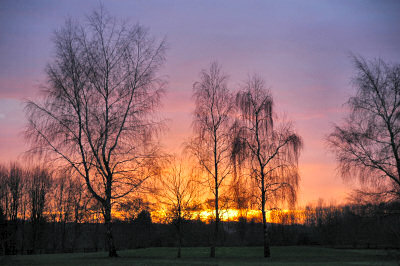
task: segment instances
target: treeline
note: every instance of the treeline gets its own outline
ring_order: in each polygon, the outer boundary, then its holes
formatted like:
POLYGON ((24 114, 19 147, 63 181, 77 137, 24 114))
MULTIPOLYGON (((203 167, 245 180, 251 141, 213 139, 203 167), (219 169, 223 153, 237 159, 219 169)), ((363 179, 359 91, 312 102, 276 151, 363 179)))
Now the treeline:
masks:
POLYGON ((43 232, 47 230, 46 227, 49 223, 58 224, 54 230, 52 238, 60 244, 60 247, 53 248, 63 250, 64 248, 63 244, 67 235, 67 224, 74 224, 76 233, 74 234, 76 239, 79 232, 79 227, 82 222, 99 222, 98 218, 100 214, 100 209, 90 195, 85 191, 82 183, 67 171, 56 170, 52 170, 44 165, 40 166, 24 167, 16 163, 12 163, 7 166, 0 165, 0 246, 3 253, 16 253, 17 249, 23 251, 27 249, 36 250, 37 246, 43 241, 43 232))
MULTIPOLYGON (((89 252, 107 249, 107 244, 104 233, 106 229, 102 219, 100 206, 85 191, 82 184, 65 172, 53 171, 38 166, 25 169, 14 162, 7 167, 2 166, 0 172, 0 254, 19 254, 69 252, 89 252)), ((337 206, 325 206, 321 204, 296 212, 277 212, 271 219, 275 222, 267 225, 272 245, 324 245, 337 247, 366 248, 398 248, 400 244, 400 202, 389 203, 337 206), (304 224, 298 224, 298 220, 303 220, 304 224), (302 215, 301 219, 295 215, 302 215)), ((171 220, 167 223, 153 223, 148 204, 142 199, 138 198, 129 204, 117 207, 128 216, 113 220, 114 236, 117 249, 122 249, 167 246, 178 246, 178 232, 182 246, 209 246, 213 240, 213 221, 205 222, 198 219, 191 220, 185 219, 181 220, 180 233, 177 229, 177 220, 171 220)), ((221 221, 217 246, 258 246, 263 244, 263 225, 258 218, 247 219, 243 217, 237 221, 227 222, 221 221)))
POLYGON ((400 212, 400 202, 396 202, 384 203, 353 204, 342 206, 328 206, 306 207, 305 212, 306 218, 304 226, 306 230, 299 239, 299 244, 318 244, 338 247, 357 248, 400 248, 400 212))

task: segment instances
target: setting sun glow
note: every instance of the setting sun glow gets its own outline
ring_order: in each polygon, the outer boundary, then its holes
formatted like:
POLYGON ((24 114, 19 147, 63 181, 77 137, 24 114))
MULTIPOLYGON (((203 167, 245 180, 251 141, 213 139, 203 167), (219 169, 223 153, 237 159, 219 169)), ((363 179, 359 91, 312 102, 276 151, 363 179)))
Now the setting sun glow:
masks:
MULTIPOLYGON (((303 224, 305 221, 305 210, 271 210, 266 212, 266 218, 267 222, 272 223, 295 224, 303 224)), ((241 218, 245 218, 247 221, 262 222, 262 215, 260 210, 249 210, 227 209, 219 209, 220 215, 220 220, 226 222, 237 222, 241 218)), ((200 220, 208 223, 214 220, 215 214, 215 210, 207 209, 208 210, 192 211, 189 216, 191 220, 200 220)), ((151 211, 152 222, 163 223, 168 222, 168 215, 166 211, 162 210, 151 211)), ((116 217, 119 215, 115 215, 116 217)))

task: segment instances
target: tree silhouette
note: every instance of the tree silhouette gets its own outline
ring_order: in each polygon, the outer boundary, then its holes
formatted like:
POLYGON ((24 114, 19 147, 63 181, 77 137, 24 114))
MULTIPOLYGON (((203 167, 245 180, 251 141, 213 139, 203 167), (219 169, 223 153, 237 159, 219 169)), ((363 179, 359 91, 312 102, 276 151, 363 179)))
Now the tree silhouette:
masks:
POLYGON ((32 228, 32 237, 31 239, 33 252, 37 247, 37 243, 39 240, 42 227, 45 221, 45 214, 46 208, 48 204, 49 193, 51 189, 52 185, 53 179, 52 175, 49 170, 43 166, 37 166, 29 170, 27 174, 27 186, 26 193, 28 194, 29 202, 29 206, 30 220, 32 228))
POLYGON ((348 179, 357 178, 362 184, 366 185, 364 190, 359 190, 358 193, 370 197, 378 197, 386 199, 400 199, 400 80, 400 64, 388 64, 380 59, 368 61, 361 57, 353 56, 353 60, 357 71, 353 82, 357 91, 355 96, 351 97, 347 102, 350 112, 342 125, 336 125, 327 139, 329 146, 335 153, 342 176, 348 179))
POLYGON ((162 91, 163 81, 155 75, 164 61, 165 41, 157 42, 143 26, 120 23, 101 8, 89 16, 86 23, 81 25, 70 20, 54 35, 55 51, 55 58, 47 67, 48 86, 44 89, 42 101, 29 101, 26 105, 26 112, 28 120, 26 135, 32 146, 30 151, 49 156, 55 163, 66 163, 82 178, 91 194, 102 206, 109 252, 109 256, 117 256, 112 234, 112 206, 114 202, 136 190, 145 180, 154 174, 153 166, 157 149, 152 143, 152 137, 160 128, 160 123, 152 119, 153 112, 158 105, 162 91))
POLYGON ((246 165, 249 171, 249 175, 255 180, 257 185, 260 190, 260 199, 263 222, 264 240, 264 257, 270 257, 269 239, 266 220, 266 203, 271 204, 278 201, 287 201, 290 203, 295 203, 299 177, 297 164, 302 144, 301 138, 296 134, 291 123, 283 121, 277 122, 277 117, 273 111, 273 100, 270 91, 265 88, 264 82, 259 76, 254 76, 249 78, 244 87, 237 95, 236 100, 237 105, 240 111, 240 118, 235 122, 234 131, 236 136, 233 145, 233 158, 240 156, 245 159, 241 163, 246 165))
POLYGON ((196 175, 192 165, 191 167, 190 165, 182 159, 179 159, 175 156, 171 156, 168 161, 162 172, 158 181, 156 197, 166 211, 166 218, 176 226, 178 237, 178 250, 177 257, 181 258, 182 236, 183 238, 182 227, 184 221, 191 218, 191 211, 195 209, 197 205, 197 199, 200 194, 199 188, 199 184, 196 179, 196 175))
POLYGON ((219 199, 220 187, 225 178, 230 174, 231 170, 230 160, 231 136, 229 133, 231 125, 231 115, 234 109, 234 105, 233 98, 227 87, 227 76, 222 73, 221 68, 215 61, 211 65, 209 70, 202 70, 200 76, 200 81, 193 85, 195 104, 193 127, 196 135, 189 144, 188 147, 197 159, 201 167, 208 177, 207 182, 211 190, 215 197, 215 225, 212 244, 210 252, 210 257, 215 257, 215 248, 218 239, 219 219, 219 199))
POLYGON ((22 200, 25 181, 25 174, 23 168, 18 164, 14 162, 10 164, 7 168, 1 165, 0 166, 0 209, 3 211, 4 217, 7 221, 6 226, 4 227, 6 235, 4 235, 1 242, 5 243, 7 242, 6 248, 8 253, 12 254, 16 252, 17 235, 18 227, 18 216, 22 208, 22 200))

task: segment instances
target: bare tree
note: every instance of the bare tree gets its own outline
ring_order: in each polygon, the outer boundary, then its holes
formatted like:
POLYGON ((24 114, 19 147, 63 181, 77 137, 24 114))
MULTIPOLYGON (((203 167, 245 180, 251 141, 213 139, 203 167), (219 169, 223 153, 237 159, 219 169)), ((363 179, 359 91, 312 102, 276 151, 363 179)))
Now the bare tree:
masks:
POLYGON ((255 181, 260 190, 260 199, 263 222, 264 238, 264 257, 270 257, 269 238, 266 217, 266 204, 272 205, 282 201, 295 202, 298 185, 299 177, 297 164, 302 142, 301 138, 296 134, 291 123, 282 120, 277 123, 277 116, 273 111, 273 100, 270 91, 265 88, 264 82, 259 76, 254 76, 249 78, 244 87, 237 95, 236 102, 241 114, 241 119, 237 120, 234 127, 236 137, 233 143, 233 158, 240 156, 245 159, 240 163, 246 163, 250 175, 255 181))
POLYGON ((21 166, 16 163, 11 163, 9 167, 8 179, 7 186, 8 184, 9 200, 9 212, 8 210, 9 215, 8 219, 11 224, 11 231, 10 229, 11 237, 11 243, 10 245, 12 249, 11 253, 16 253, 17 245, 18 218, 18 214, 20 213, 24 180, 24 172, 21 166))
POLYGON ((176 227, 178 235, 178 250, 177 257, 181 258, 182 236, 182 224, 187 219, 191 219, 191 212, 196 208, 197 204, 196 200, 199 194, 199 184, 196 180, 194 169, 186 162, 173 156, 169 160, 158 181, 156 193, 156 197, 166 211, 167 217, 176 227))
POLYGON ((21 189, 22 189, 20 205, 20 209, 21 229, 22 227, 21 234, 21 244, 20 249, 22 254, 24 253, 26 236, 25 223, 29 218, 30 201, 29 199, 30 197, 28 192, 29 186, 29 169, 25 168, 23 168, 23 174, 22 183, 21 189))
POLYGON ((2 255, 6 255, 8 246, 7 243, 9 241, 8 232, 7 214, 8 204, 8 187, 7 189, 8 173, 7 168, 0 164, 0 246, 1 244, 0 249, 2 251, 2 255))
POLYGON ((24 172, 21 166, 14 162, 5 167, 0 165, 0 207, 4 215, 6 226, 4 227, 5 231, 5 235, 2 240, 5 244, 6 252, 9 254, 15 254, 17 251, 17 242, 18 220, 19 216, 21 213, 22 198, 24 182, 24 172))
MULTIPOLYGON (((241 162, 245 160, 244 153, 238 153, 240 154, 234 152, 236 147, 231 150, 233 151, 232 155, 231 162, 233 170, 232 178, 230 184, 230 199, 232 202, 232 208, 239 210, 239 219, 246 220, 247 216, 247 213, 251 206, 253 196, 252 189, 252 184, 247 175, 243 171, 241 162)), ((235 129, 232 133, 233 136, 235 136, 235 129)))
POLYGON ((70 207, 72 210, 72 216, 71 218, 73 222, 74 226, 74 234, 72 240, 72 246, 73 250, 76 247, 77 241, 81 232, 81 223, 86 220, 87 222, 88 212, 87 214, 88 205, 92 197, 91 193, 85 190, 85 185, 79 177, 75 175, 69 178, 68 189, 68 196, 70 207))
POLYGON ((9 169, 3 165, 0 165, 0 206, 2 210, 2 212, 6 220, 9 219, 9 203, 10 199, 9 190, 9 169))
POLYGON ((30 169, 27 173, 27 188, 26 192, 29 196, 29 207, 30 219, 32 227, 32 248, 35 252, 40 235, 41 226, 45 220, 45 216, 44 215, 46 206, 48 203, 48 197, 50 189, 52 185, 52 177, 50 172, 43 166, 37 166, 30 169))
POLYGON ((347 102, 350 112, 342 125, 336 125, 333 131, 327 138, 328 144, 335 153, 342 177, 349 179, 356 178, 365 186, 365 190, 359 191, 368 196, 379 196, 392 199, 400 199, 400 80, 400 64, 388 64, 380 59, 368 61, 361 57, 353 56, 354 65, 357 71, 353 81, 355 87, 357 91, 355 96, 351 97, 347 102))
POLYGON ((7 183, 10 196, 9 211, 9 220, 15 223, 17 222, 21 202, 23 185, 23 180, 24 172, 22 168, 16 163, 12 163, 9 168, 8 181, 7 183))
POLYGON ((194 118, 193 125, 195 136, 188 147, 197 159, 200 165, 209 178, 207 181, 210 188, 215 197, 215 226, 210 254, 211 257, 215 257, 215 248, 218 238, 219 218, 219 196, 221 184, 231 171, 230 159, 231 135, 229 134, 232 120, 231 115, 234 109, 234 105, 233 98, 227 86, 227 76, 223 74, 221 68, 215 61, 211 65, 209 70, 202 70, 200 76, 200 81, 193 85, 195 104, 194 118))
POLYGON ((132 195, 131 196, 126 198, 123 202, 119 202, 116 208, 120 214, 124 221, 126 221, 133 222, 143 210, 148 211, 150 208, 150 203, 142 196, 144 195, 132 195))
POLYGON ((79 191, 76 186, 75 178, 71 175, 71 171, 68 171, 68 169, 61 169, 55 172, 52 190, 50 193, 50 200, 51 204, 49 212, 52 218, 53 226, 53 246, 55 250, 59 243, 61 250, 65 249, 66 240, 67 236, 67 222, 74 222, 74 208, 76 203, 75 200, 80 198, 83 191, 79 191))
POLYGON ((112 233, 112 206, 115 201, 133 192, 148 178, 154 174, 150 167, 155 163, 156 146, 152 144, 153 136, 160 128, 160 123, 153 119, 153 112, 158 105, 164 82, 155 75, 165 60, 165 41, 157 42, 143 26, 120 23, 101 8, 89 16, 86 23, 82 25, 69 21, 54 36, 56 51, 54 60, 47 68, 48 85, 40 102, 29 101, 26 106, 28 121, 26 135, 32 146, 32 151, 49 156, 57 163, 64 163, 71 167, 85 182, 92 196, 102 205, 110 257, 117 256, 112 233))

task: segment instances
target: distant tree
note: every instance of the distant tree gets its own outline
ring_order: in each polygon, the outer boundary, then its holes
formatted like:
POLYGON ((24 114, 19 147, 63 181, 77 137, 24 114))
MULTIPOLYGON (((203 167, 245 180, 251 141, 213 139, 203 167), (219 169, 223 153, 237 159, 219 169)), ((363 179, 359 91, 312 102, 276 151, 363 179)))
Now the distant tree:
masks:
POLYGON ((1 244, 0 249, 2 255, 6 255, 7 249, 8 234, 7 221, 7 213, 8 203, 7 182, 7 168, 2 165, 0 165, 0 246, 1 244))
POLYGON ((209 70, 202 70, 200 76, 200 81, 193 85, 195 104, 194 118, 193 125, 195 136, 188 147, 197 159, 201 167, 208 177, 207 183, 215 197, 215 226, 210 254, 211 257, 215 257, 215 247, 217 243, 220 217, 219 216, 219 197, 221 184, 231 172, 230 155, 231 140, 230 129, 232 120, 231 115, 234 109, 233 97, 227 86, 227 76, 223 74, 221 68, 215 61, 211 65, 209 70))
POLYGON ((45 220, 45 212, 46 204, 48 204, 48 197, 52 184, 52 176, 50 172, 43 166, 37 166, 30 169, 27 173, 27 188, 26 192, 29 196, 29 206, 30 220, 32 228, 32 248, 35 252, 40 236, 41 226, 45 220))
POLYGON ((153 112, 159 103, 164 82, 155 75, 165 60, 165 41, 157 42, 143 26, 120 23, 101 9, 90 14, 86 24, 81 25, 69 20, 54 36, 55 50, 55 58, 47 67, 48 87, 43 91, 44 96, 41 101, 29 101, 26 106, 26 113, 28 120, 26 135, 32 146, 31 151, 49 156, 55 163, 64 163, 75 171, 84 181, 89 192, 102 205, 109 255, 111 257, 117 256, 112 233, 112 206, 115 201, 133 192, 148 178, 154 174, 153 170, 157 148, 152 142, 154 134, 161 128, 159 123, 152 118, 153 112))
POLYGON ((165 169, 160 176, 157 186, 156 195, 158 201, 166 211, 166 215, 169 221, 176 225, 178 236, 178 250, 177 257, 181 258, 182 234, 182 225, 185 220, 192 218, 191 213, 196 207, 196 202, 199 195, 199 184, 196 180, 195 174, 189 165, 180 159, 178 159, 173 155, 166 164, 165 169))
POLYGON ((13 254, 16 253, 17 245, 18 218, 18 213, 19 215, 22 203, 22 196, 24 183, 24 171, 21 166, 14 162, 10 164, 8 174, 8 178, 7 182, 9 197, 9 208, 8 212, 9 216, 8 219, 11 223, 9 231, 11 239, 11 244, 10 244, 13 254))
POLYGON ((8 185, 9 181, 8 183, 9 172, 8 169, 4 165, 0 165, 0 204, 2 211, 2 213, 6 221, 8 218, 9 200, 8 185))
POLYGON ((369 61, 361 57, 354 56, 353 61, 357 72, 354 78, 353 83, 356 89, 356 95, 350 98, 347 103, 350 112, 342 125, 336 125, 327 139, 329 146, 335 153, 338 162, 342 177, 348 179, 356 178, 363 184, 365 189, 359 190, 357 194, 363 194, 371 198, 375 196, 400 200, 400 64, 389 64, 380 59, 369 61))
POLYGON ((0 251, 3 256, 6 255, 6 248, 7 232, 6 228, 7 228, 6 218, 3 211, 2 206, 0 206, 0 251))
POLYGON ((239 109, 241 118, 236 121, 234 128, 236 137, 233 143, 233 157, 241 155, 244 160, 240 163, 246 163, 250 176, 255 180, 260 192, 259 196, 260 200, 263 221, 264 241, 264 257, 270 257, 269 239, 266 218, 266 203, 272 204, 278 201, 287 201, 290 203, 295 203, 299 177, 297 164, 302 144, 302 140, 295 132, 291 123, 283 120, 276 122, 278 118, 273 111, 273 100, 270 91, 265 88, 264 82, 259 76, 251 76, 243 88, 236 96, 236 103, 239 109))
POLYGON ((76 247, 77 241, 81 233, 81 223, 84 221, 88 221, 88 205, 92 197, 91 193, 86 190, 84 182, 80 178, 75 175, 75 176, 68 178, 68 197, 69 203, 71 207, 72 215, 71 219, 72 219, 74 227, 74 234, 72 240, 72 246, 73 250, 76 247))
POLYGON ((50 193, 49 212, 49 217, 54 225, 52 225, 53 231, 52 233, 54 236, 52 240, 53 242, 53 249, 55 250, 60 243, 62 251, 64 248, 65 240, 63 232, 64 226, 66 222, 64 218, 66 217, 64 212, 66 205, 66 201, 65 197, 66 187, 67 180, 55 174, 52 191, 51 189, 50 193))
POLYGON ((17 222, 21 201, 24 182, 23 180, 24 176, 24 171, 21 166, 20 166, 16 163, 12 163, 9 168, 8 179, 7 186, 8 184, 8 190, 10 195, 9 212, 9 220, 15 223, 17 222))
POLYGON ((81 219, 82 213, 76 213, 76 211, 80 212, 83 210, 76 210, 82 203, 82 187, 79 183, 79 180, 76 180, 76 176, 73 176, 68 169, 61 169, 55 172, 54 176, 53 185, 50 195, 51 204, 49 212, 52 216, 54 235, 53 242, 55 250, 59 244, 62 251, 63 249, 64 251, 67 238, 67 223, 75 222, 75 229, 77 228, 76 219, 82 220, 81 219))
POLYGON ((2 240, 4 243, 6 250, 4 251, 8 254, 15 254, 17 250, 17 235, 19 220, 19 216, 21 213, 21 207, 23 204, 24 172, 21 166, 14 162, 5 167, 6 166, 0 166, 0 207, 3 212, 5 220, 4 237, 2 240))
POLYGON ((21 233, 21 245, 20 247, 21 253, 24 253, 25 247, 25 242, 27 230, 25 230, 25 224, 29 219, 30 200, 29 199, 30 197, 28 193, 29 186, 28 188, 29 182, 29 173, 30 169, 24 168, 22 181, 23 181, 22 189, 20 206, 20 210, 21 228, 22 228, 21 233))
POLYGON ((143 198, 145 197, 141 197, 137 195, 126 198, 124 201, 118 203, 116 207, 117 211, 119 212, 125 222, 126 221, 130 222, 134 221, 143 210, 149 210, 150 208, 150 203, 143 198))

